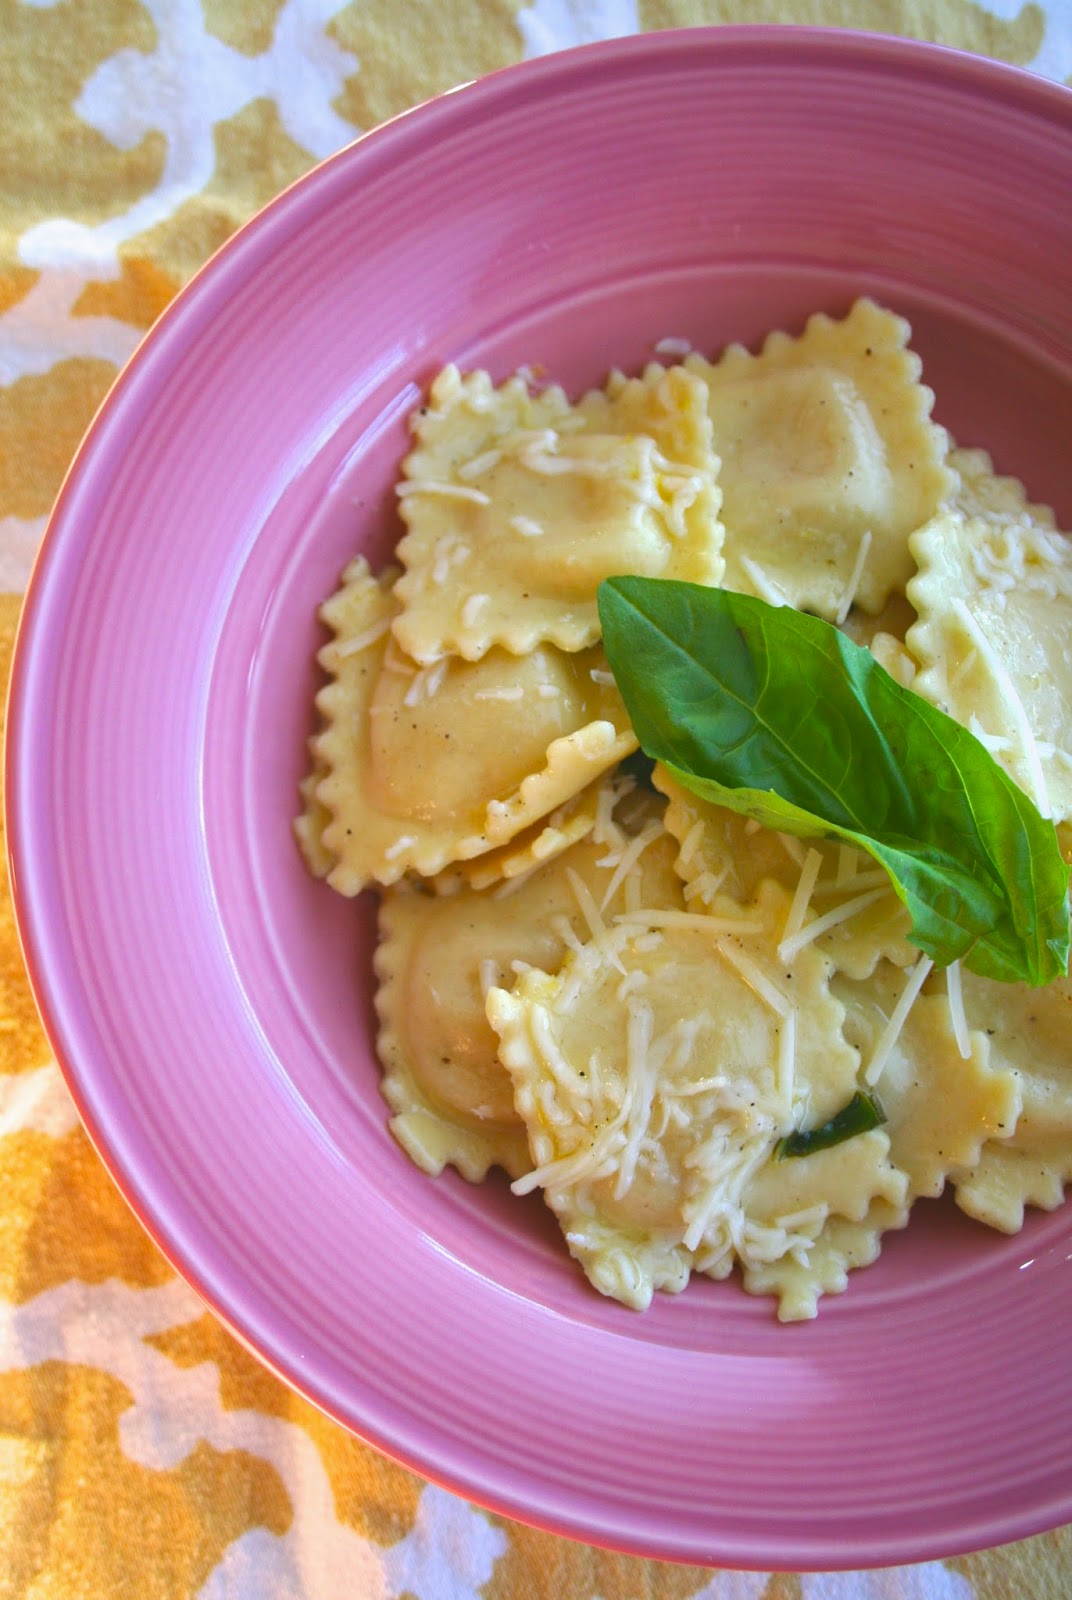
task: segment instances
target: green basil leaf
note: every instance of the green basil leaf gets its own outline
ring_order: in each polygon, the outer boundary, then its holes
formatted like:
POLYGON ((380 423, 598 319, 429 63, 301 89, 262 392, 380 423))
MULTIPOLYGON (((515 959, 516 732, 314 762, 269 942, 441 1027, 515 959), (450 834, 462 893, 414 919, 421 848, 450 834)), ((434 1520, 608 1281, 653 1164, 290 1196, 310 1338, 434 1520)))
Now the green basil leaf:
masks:
POLYGON ((865 850, 885 867, 911 918, 911 940, 940 966, 958 959, 983 976, 1041 986, 1066 972, 1069 954, 1069 870, 1061 855, 1055 829, 967 729, 892 679, 869 654, 828 622, 733 592, 667 580, 617 576, 600 584, 599 603, 606 654, 644 752, 667 766, 679 782, 702 797, 793 835, 834 837, 865 850))
POLYGON ((850 1138, 882 1125, 887 1119, 881 1104, 875 1096, 858 1090, 846 1105, 823 1125, 810 1131, 799 1130, 781 1138, 774 1147, 772 1159, 780 1160, 807 1156, 832 1147, 850 1138))

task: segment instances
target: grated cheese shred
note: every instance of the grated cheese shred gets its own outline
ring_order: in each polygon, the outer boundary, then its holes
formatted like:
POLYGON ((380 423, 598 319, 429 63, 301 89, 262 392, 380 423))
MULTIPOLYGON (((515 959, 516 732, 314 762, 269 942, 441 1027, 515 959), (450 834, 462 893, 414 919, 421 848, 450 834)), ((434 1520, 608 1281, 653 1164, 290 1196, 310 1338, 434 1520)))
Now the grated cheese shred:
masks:
POLYGON ((566 876, 578 905, 581 914, 601 955, 608 962, 624 975, 625 970, 610 938, 609 932, 591 892, 573 867, 565 867, 566 876))
POLYGON ((490 602, 490 596, 485 593, 473 593, 468 596, 463 604, 461 611, 461 621, 464 627, 471 627, 475 625, 480 614, 490 602))
POLYGON ((494 448, 490 448, 464 463, 456 469, 459 478, 468 481, 484 475, 495 467, 502 458, 502 450, 494 448))
POLYGON ((967 1020, 964 1006, 961 976, 961 966, 959 960, 950 963, 946 970, 946 985, 952 1025, 958 1050, 962 1059, 969 1059, 971 1050, 967 1020))
POLYGON ((933 961, 928 956, 922 956, 910 971, 904 988, 879 1039, 864 1075, 864 1081, 869 1087, 877 1083, 895 1046, 921 988, 933 966, 933 961))
POLYGON ((483 491, 464 485, 429 479, 415 479, 399 484, 396 488, 396 495, 400 501, 419 495, 433 496, 467 502, 480 506, 489 506, 491 502, 490 496, 483 491))
POLYGON ((835 621, 838 626, 844 624, 854 601, 861 581, 873 538, 871 530, 865 530, 860 540, 854 565, 836 613, 835 621))
POLYGON ((513 531, 526 538, 533 538, 542 536, 544 532, 543 526, 535 520, 526 516, 517 515, 509 518, 509 525, 513 531))
POLYGON ((703 819, 697 819, 689 829, 680 846, 678 857, 678 867, 688 867, 704 835, 705 827, 703 819))
POLYGON ((377 622, 366 629, 341 643, 336 643, 336 654, 339 659, 347 659, 368 649, 388 633, 391 625, 391 615, 386 615, 377 622))
POLYGON ((760 922, 734 917, 716 917, 703 913, 693 913, 685 911, 645 908, 616 914, 613 920, 615 924, 651 928, 690 928, 711 936, 730 934, 749 935, 761 933, 764 925, 760 922))
POLYGON ((736 949, 725 939, 715 939, 715 948, 726 961, 735 968, 751 989, 780 1017, 784 1019, 789 1015, 790 1007, 788 1000, 753 961, 741 951, 736 949))
POLYGON ((644 852, 662 833, 662 823, 652 820, 629 843, 620 856, 600 903, 600 910, 604 911, 627 876, 637 869, 640 859, 644 852))
POLYGON ((836 885, 839 889, 846 887, 848 883, 858 871, 859 852, 853 846, 846 844, 839 844, 838 851, 836 877, 836 885))
POLYGON ((822 864, 822 853, 810 847, 805 856, 800 875, 783 931, 779 952, 780 958, 789 959, 782 955, 787 942, 802 930, 822 864))
POLYGON ((783 606, 788 603, 786 594, 775 584, 752 558, 741 554, 738 559, 741 566, 753 583, 759 597, 774 606, 783 606))
POLYGON ((795 1082, 795 1052, 797 1012, 792 1008, 785 1017, 779 1032, 779 1047, 777 1065, 777 1090, 784 1102, 787 1113, 791 1116, 794 1102, 795 1082))
POLYGON ((778 830, 776 837, 791 860, 799 867, 803 867, 807 856, 807 852, 802 842, 793 836, 778 830))
POLYGON ((888 884, 854 897, 816 919, 791 937, 783 940, 779 947, 779 958, 786 963, 791 962, 802 949, 829 930, 857 915, 889 892, 888 884))

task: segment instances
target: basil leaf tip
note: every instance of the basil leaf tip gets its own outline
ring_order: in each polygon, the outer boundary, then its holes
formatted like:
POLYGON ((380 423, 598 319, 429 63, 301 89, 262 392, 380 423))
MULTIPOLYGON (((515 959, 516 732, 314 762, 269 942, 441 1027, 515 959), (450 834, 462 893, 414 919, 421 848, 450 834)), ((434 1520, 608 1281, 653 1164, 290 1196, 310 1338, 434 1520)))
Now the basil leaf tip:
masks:
POLYGON ((1069 874, 1054 828, 969 730, 894 680, 868 652, 822 619, 727 590, 632 576, 603 580, 598 596, 605 651, 642 749, 693 793, 791 835, 832 837, 865 850, 885 868, 911 919, 910 940, 940 967, 957 960, 986 977, 1041 986, 1066 972, 1069 958, 1069 874))

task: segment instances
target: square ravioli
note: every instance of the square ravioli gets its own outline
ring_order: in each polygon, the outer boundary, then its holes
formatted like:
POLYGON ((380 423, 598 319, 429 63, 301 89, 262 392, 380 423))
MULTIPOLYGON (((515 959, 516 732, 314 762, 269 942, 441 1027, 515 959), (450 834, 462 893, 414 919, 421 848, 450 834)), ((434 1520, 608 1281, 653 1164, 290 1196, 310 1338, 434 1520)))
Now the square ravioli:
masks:
POLYGON ((629 781, 609 781, 600 787, 605 802, 589 812, 588 834, 546 861, 531 861, 524 875, 503 879, 491 894, 458 885, 452 894, 433 897, 408 883, 388 890, 381 905, 376 963, 379 1056, 384 1069, 381 1090, 392 1110, 391 1130, 413 1161, 434 1174, 450 1164, 472 1183, 482 1179, 491 1165, 501 1166, 515 1179, 531 1167, 524 1126, 514 1107, 511 1079, 497 1059, 497 1041, 485 1016, 486 991, 532 965, 555 972, 568 951, 588 936, 591 915, 610 916, 641 899, 680 906, 680 886, 672 868, 673 842, 661 827, 661 804, 655 796, 633 793, 629 781))
POLYGON ((360 559, 347 568, 341 587, 320 612, 335 636, 318 657, 331 679, 316 697, 322 728, 312 741, 312 771, 304 790, 305 808, 295 828, 313 870, 324 865, 329 884, 344 894, 356 894, 373 882, 393 884, 408 870, 430 877, 452 863, 491 853, 575 797, 637 746, 627 716, 598 649, 569 655, 547 645, 519 660, 498 649, 475 664, 452 658, 425 670, 401 657, 390 638, 390 622, 397 613, 390 574, 377 580, 360 559))
POLYGON ((655 367, 644 378, 617 385, 613 394, 589 396, 575 409, 558 389, 532 395, 520 377, 494 388, 487 374, 446 369, 432 386, 431 404, 412 419, 417 446, 407 458, 398 492, 406 533, 397 550, 406 571, 395 590, 402 609, 393 626, 398 643, 415 661, 428 664, 449 653, 476 661, 496 645, 521 656, 546 641, 573 652, 599 640, 596 590, 603 577, 630 572, 714 584, 722 578, 720 500, 704 386, 684 370, 655 367))
POLYGON ((734 344, 713 364, 694 354, 684 364, 708 385, 714 449, 720 457, 727 587, 842 622, 852 604, 876 614, 913 572, 907 537, 930 518, 957 481, 944 462, 947 436, 929 420, 934 394, 920 382, 921 362, 907 347, 911 329, 906 321, 862 298, 842 321, 813 315, 799 339, 775 331, 757 356, 734 344))
POLYGON ((886 1135, 879 1130, 805 1161, 772 1162, 777 1141, 804 1117, 822 1123, 839 1111, 855 1091, 860 1056, 842 1035, 843 1007, 829 992, 830 963, 813 949, 805 950, 786 973, 774 947, 789 897, 769 883, 755 904, 744 908, 724 899, 708 917, 646 907, 619 916, 588 945, 571 953, 557 977, 535 968, 522 974, 513 991, 491 989, 486 1013, 500 1040, 500 1058, 514 1081, 515 1104, 526 1124, 535 1168, 513 1185, 518 1194, 541 1187, 574 1256, 598 1290, 642 1310, 656 1289, 679 1290, 693 1269, 723 1277, 736 1261, 770 1261, 790 1251, 805 1252, 831 1211, 862 1220, 876 1194, 902 1203, 906 1179, 890 1165, 886 1135))

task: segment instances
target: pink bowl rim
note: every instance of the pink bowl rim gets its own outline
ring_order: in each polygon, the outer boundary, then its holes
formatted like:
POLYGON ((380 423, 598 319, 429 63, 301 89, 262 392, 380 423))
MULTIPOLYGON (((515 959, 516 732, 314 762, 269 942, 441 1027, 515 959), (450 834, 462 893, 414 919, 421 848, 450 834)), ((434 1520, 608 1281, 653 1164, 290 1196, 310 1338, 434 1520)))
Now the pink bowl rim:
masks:
POLYGON ((519 100, 534 101, 552 84, 598 75, 641 54, 663 63, 694 56, 699 46, 725 60, 784 50, 833 63, 853 60, 991 92, 997 101, 1065 119, 1072 133, 1072 90, 1020 67, 934 43, 863 30, 764 24, 658 30, 569 49, 507 66, 408 109, 360 136, 298 178, 237 230, 190 279, 143 338, 108 390, 70 464, 50 515, 21 609, 8 689, 4 760, 8 871, 17 928, 31 987, 45 1031, 90 1140, 132 1211, 170 1264, 238 1341, 284 1382, 339 1424, 418 1474, 483 1508, 556 1534, 644 1558, 741 1568, 813 1571, 885 1566, 948 1557, 1018 1540, 1072 1521, 1072 1482, 1059 1500, 981 1518, 968 1516, 939 1534, 858 1539, 817 1559, 812 1545, 769 1538, 746 1546, 722 1528, 706 1554, 668 1534, 657 1549, 634 1536, 625 1517, 579 1515, 569 1498, 535 1509, 514 1491, 503 1492, 474 1453, 459 1461, 426 1437, 421 1449, 401 1450, 392 1436, 390 1415, 368 1417, 316 1359, 288 1345, 285 1313, 251 1285, 195 1223, 162 1212, 154 1202, 154 1157, 122 1133, 122 1107, 95 1101, 93 1067, 79 1048, 76 1020, 67 1005, 46 906, 36 894, 44 861, 33 815, 34 750, 48 735, 33 727, 35 686, 47 673, 48 625, 61 596, 82 511, 110 450, 118 447, 128 414, 137 414, 141 383, 166 366, 184 339, 202 330, 237 279, 249 279, 280 239, 298 230, 306 207, 318 208, 337 185, 349 189, 457 121, 475 120, 519 100))

